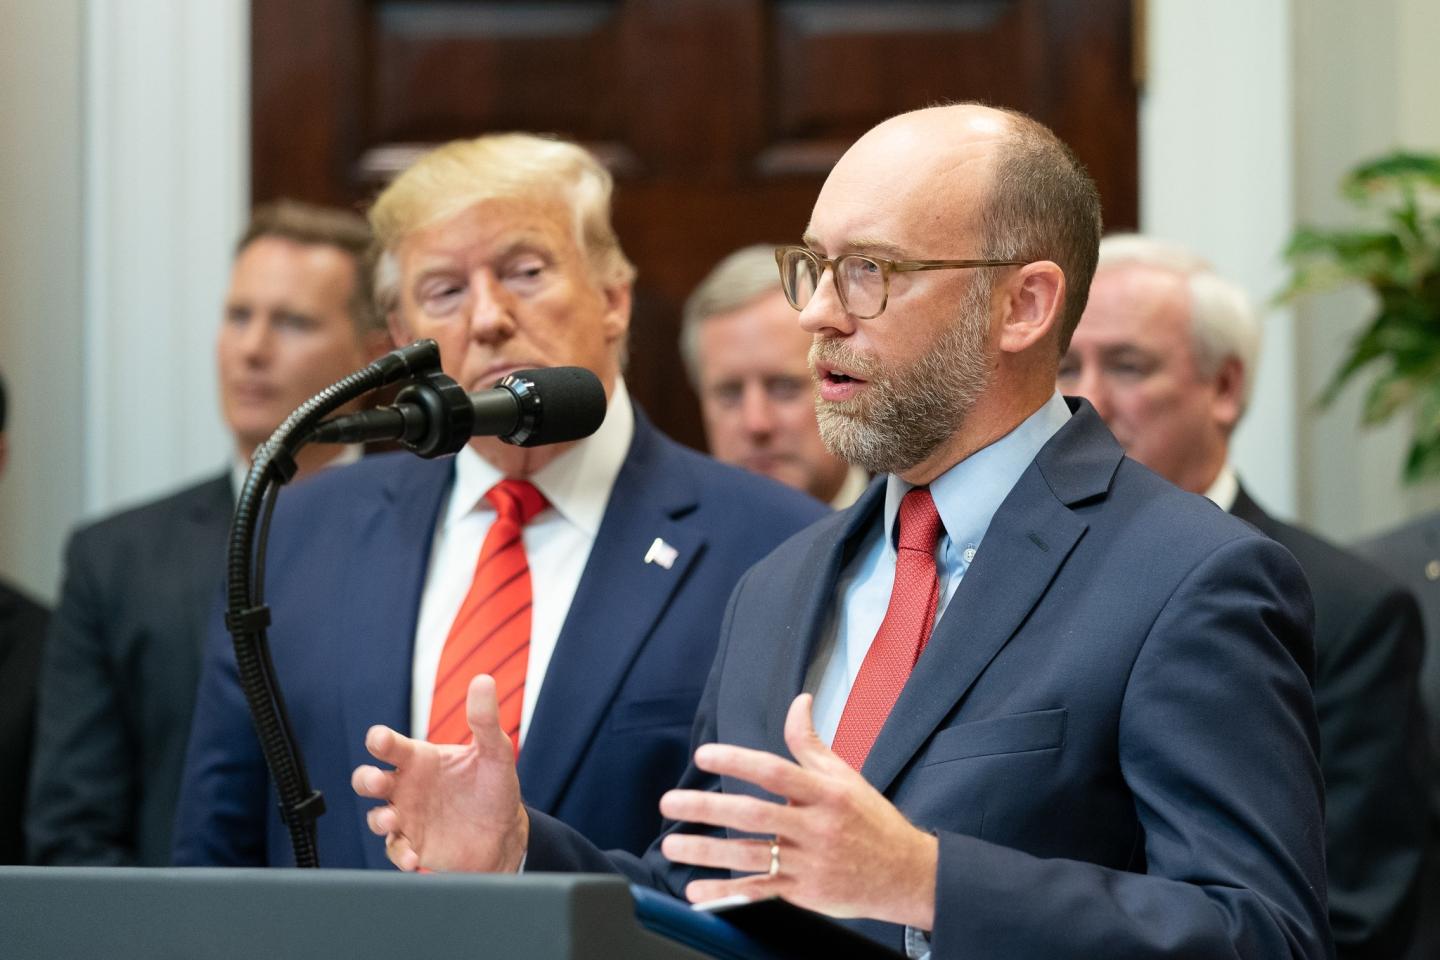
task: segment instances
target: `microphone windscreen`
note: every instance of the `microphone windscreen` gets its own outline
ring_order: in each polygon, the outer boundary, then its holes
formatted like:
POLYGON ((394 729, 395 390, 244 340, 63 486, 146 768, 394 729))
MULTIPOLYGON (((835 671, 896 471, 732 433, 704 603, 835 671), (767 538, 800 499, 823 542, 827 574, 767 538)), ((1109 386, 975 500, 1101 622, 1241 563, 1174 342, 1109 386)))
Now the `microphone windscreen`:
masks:
POLYGON ((521 445, 528 446, 567 442, 587 437, 597 430, 604 419, 607 401, 603 387, 594 373, 582 367, 554 367, 516 371, 511 377, 530 381, 540 404, 533 433, 521 445))

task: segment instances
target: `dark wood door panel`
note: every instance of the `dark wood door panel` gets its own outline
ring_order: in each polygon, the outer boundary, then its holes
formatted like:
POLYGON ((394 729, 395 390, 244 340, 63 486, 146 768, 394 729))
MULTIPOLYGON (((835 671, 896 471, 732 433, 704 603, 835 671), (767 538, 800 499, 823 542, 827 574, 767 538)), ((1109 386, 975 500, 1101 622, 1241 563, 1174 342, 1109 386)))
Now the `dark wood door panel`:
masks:
POLYGON ((1137 209, 1137 96, 1132 76, 1131 0, 571 0, 252 0, 252 192, 256 202, 281 196, 363 207, 382 183, 426 145, 490 131, 521 129, 559 133, 590 146, 617 175, 616 227, 638 270, 629 378, 635 395, 661 427, 685 442, 701 445, 698 417, 678 362, 675 342, 683 297, 719 257, 746 243, 797 239, 826 171, 855 137, 888 115, 941 100, 979 99, 1024 110, 1054 127, 1096 175, 1111 226, 1134 227, 1137 209))
POLYGON ((776 138, 828 137, 851 141, 881 117, 955 96, 962 89, 965 97, 1017 105, 1038 78, 1017 75, 1012 50, 1037 41, 1021 28, 1028 5, 1017 0, 963 3, 910 0, 885 4, 854 0, 780 0, 772 5, 770 54, 776 138))
POLYGON ((458 131, 505 129, 564 130, 577 139, 597 141, 617 138, 621 134, 619 4, 613 0, 551 4, 524 3, 406 2, 390 0, 370 5, 365 20, 370 40, 369 103, 373 104, 368 133, 372 144, 437 141, 456 137, 458 131))

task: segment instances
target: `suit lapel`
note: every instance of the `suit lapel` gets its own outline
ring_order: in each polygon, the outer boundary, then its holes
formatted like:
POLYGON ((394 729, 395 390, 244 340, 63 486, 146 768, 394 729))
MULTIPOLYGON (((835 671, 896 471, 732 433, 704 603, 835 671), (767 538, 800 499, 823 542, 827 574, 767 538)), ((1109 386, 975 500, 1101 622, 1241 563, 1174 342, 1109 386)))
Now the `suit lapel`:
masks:
POLYGON ((784 723, 791 703, 802 690, 822 632, 832 628, 839 576, 852 557, 857 544, 884 505, 886 484, 877 482, 867 490, 856 503, 820 529, 796 578, 797 587, 791 604, 777 614, 785 618, 775 636, 802 638, 799 643, 775 643, 769 647, 783 658, 769 674, 770 680, 764 712, 760 719, 762 740, 757 747, 784 757, 790 754, 784 739, 784 723))
MULTIPOLYGON (((340 619, 331 632, 349 644, 349 649, 336 649, 336 669, 347 673, 342 682, 345 738, 351 767, 374 762, 364 747, 364 732, 373 724, 382 723, 404 733, 410 729, 410 684, 416 622, 438 513, 453 476, 452 460, 418 461, 406 456, 356 508, 349 555, 330 559, 346 571, 346 589, 337 609, 326 614, 340 619)), ((366 805, 360 804, 357 824, 369 867, 388 867, 383 848, 373 843, 363 816, 366 805)))
POLYGON ((197 555, 179 557, 173 573, 188 585, 184 588, 193 601, 188 604, 189 622, 184 625, 194 639, 193 651, 197 671, 205 643, 212 611, 215 605, 221 601, 227 558, 230 519, 235 503, 229 470, 224 474, 196 488, 184 508, 184 522, 191 527, 181 542, 195 545, 197 555))
POLYGON ((1040 601, 1088 526, 1070 507, 1105 493, 1121 459, 1121 450, 1085 403, 1071 420, 1047 443, 996 512, 975 559, 938 625, 870 752, 862 773, 878 790, 885 791, 955 707, 1040 601))
POLYGON ((527 802, 544 811, 554 808, 635 658, 707 542, 703 532, 683 520, 697 505, 696 492, 684 462, 666 450, 653 429, 637 410, 634 439, 620 471, 545 676, 518 763, 518 772, 527 802), (675 551, 671 565, 645 561, 657 537, 675 551))

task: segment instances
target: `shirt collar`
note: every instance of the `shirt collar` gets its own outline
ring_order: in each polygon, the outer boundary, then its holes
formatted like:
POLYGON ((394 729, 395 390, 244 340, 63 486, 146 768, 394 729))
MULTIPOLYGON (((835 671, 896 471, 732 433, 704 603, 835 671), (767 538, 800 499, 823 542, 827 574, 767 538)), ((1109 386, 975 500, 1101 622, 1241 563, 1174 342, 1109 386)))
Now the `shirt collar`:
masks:
POLYGON ((1239 492, 1238 479, 1233 468, 1227 461, 1223 466, 1209 488, 1203 494, 1227 513, 1232 511, 1239 492))
MULTIPOLYGON (((594 434, 580 441, 528 478, 545 496, 551 507, 568 521, 593 538, 597 533, 615 481, 628 453, 634 433, 634 413, 623 378, 617 377, 601 426, 594 434)), ((487 491, 503 478, 502 473, 467 445, 455 456, 455 481, 443 523, 446 529, 473 510, 487 491)))
POLYGON ((836 510, 845 509, 854 503, 867 489, 871 480, 870 475, 862 468, 851 464, 847 470, 846 476, 840 488, 830 502, 830 506, 836 510))
MULTIPOLYGON (((955 543, 979 545, 996 511, 1041 449, 1072 415, 1058 390, 1036 411, 1009 433, 956 464, 930 484, 930 490, 948 537, 955 543)), ((894 550, 894 527, 901 499, 913 486, 892 473, 888 478, 884 510, 885 540, 888 549, 894 550)))

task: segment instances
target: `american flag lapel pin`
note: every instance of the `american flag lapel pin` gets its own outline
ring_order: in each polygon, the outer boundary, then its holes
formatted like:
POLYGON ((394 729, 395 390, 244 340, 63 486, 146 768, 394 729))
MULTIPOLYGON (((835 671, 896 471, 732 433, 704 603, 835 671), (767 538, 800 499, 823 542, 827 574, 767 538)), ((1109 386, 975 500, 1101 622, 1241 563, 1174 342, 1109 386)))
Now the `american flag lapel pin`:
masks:
POLYGON ((678 550, 667 543, 661 538, 656 537, 643 557, 646 564, 654 563, 665 569, 671 569, 678 556, 678 550))

